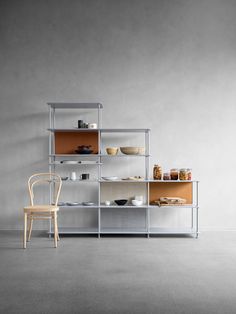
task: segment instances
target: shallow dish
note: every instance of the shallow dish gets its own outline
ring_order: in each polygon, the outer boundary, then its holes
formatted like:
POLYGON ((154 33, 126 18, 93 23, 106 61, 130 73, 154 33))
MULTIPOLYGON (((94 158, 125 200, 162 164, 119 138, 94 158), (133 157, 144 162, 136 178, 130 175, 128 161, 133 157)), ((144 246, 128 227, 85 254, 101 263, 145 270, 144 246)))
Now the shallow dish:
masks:
POLYGON ((66 204, 69 206, 77 206, 81 204, 78 202, 67 202, 66 204))
POLYGON ((129 155, 139 155, 144 153, 144 147, 120 147, 120 151, 124 154, 129 155))
POLYGON ((61 180, 64 181, 68 180, 70 178, 68 177, 61 177, 61 180))
POLYGON ((115 203, 120 206, 124 206, 127 202, 129 200, 125 199, 122 199, 118 200, 114 200, 115 203))
POLYGON ((82 202, 82 205, 87 206, 91 206, 95 204, 92 202, 82 202))
POLYGON ((67 204, 64 202, 58 202, 58 206, 65 206, 67 204))

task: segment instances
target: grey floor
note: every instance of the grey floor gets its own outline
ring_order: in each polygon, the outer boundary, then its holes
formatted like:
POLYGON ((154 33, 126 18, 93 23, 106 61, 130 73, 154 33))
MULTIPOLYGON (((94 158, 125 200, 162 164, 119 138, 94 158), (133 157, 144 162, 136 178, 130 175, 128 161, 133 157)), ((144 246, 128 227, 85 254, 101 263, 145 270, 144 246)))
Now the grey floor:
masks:
POLYGON ((125 313, 159 313, 163 314, 180 313, 192 314, 197 313, 212 313, 217 314, 236 313, 236 232, 203 233, 198 240, 185 237, 162 237, 149 239, 137 237, 107 237, 99 239, 92 237, 66 237, 61 240, 58 248, 54 250, 52 240, 35 234, 29 245, 27 250, 21 249, 21 241, 20 234, 16 232, 0 232, 0 313, 125 313))

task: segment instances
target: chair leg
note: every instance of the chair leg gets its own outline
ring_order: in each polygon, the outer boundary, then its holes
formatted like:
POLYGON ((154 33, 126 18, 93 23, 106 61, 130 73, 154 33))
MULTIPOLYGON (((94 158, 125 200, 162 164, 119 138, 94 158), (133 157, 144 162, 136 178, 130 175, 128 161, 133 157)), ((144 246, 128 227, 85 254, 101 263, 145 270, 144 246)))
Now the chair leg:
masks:
POLYGON ((54 247, 57 248, 57 214, 55 211, 53 216, 54 224, 54 247))
POLYGON ((57 222, 57 240, 60 241, 59 233, 58 226, 58 220, 57 222))
POLYGON ((33 223, 33 219, 31 215, 30 220, 30 221, 28 233, 28 237, 27 241, 30 241, 32 230, 33 223))
POLYGON ((27 213, 24 213, 24 228, 23 243, 23 248, 26 249, 26 245, 27 231, 27 213))

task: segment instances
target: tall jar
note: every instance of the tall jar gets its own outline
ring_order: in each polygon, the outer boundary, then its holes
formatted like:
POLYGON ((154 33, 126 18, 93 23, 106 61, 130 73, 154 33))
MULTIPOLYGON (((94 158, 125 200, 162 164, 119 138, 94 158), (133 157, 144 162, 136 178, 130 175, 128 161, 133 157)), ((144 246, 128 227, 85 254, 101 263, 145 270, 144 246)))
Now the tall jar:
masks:
POLYGON ((188 180, 188 169, 184 168, 182 168, 181 170, 180 168, 179 175, 179 180, 188 180))
POLYGON ((162 178, 162 167, 159 165, 154 165, 153 172, 153 179, 156 180, 161 180, 162 178))
POLYGON ((175 168, 174 168, 170 170, 170 174, 171 180, 178 180, 179 176, 179 170, 175 168))
POLYGON ((187 171, 187 175, 188 173, 187 177, 189 177, 186 179, 191 181, 192 179, 192 169, 188 168, 187 171))

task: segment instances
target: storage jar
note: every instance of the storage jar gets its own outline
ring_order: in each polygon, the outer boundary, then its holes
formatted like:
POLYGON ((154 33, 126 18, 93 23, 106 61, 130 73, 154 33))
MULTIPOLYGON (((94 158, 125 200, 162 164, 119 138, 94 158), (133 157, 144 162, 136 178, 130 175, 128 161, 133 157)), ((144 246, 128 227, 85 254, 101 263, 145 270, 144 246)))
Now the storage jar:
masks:
POLYGON ((179 170, 174 168, 175 169, 171 169, 170 172, 171 181, 172 180, 178 180, 179 176, 179 170))
POLYGON ((157 165, 154 165, 153 172, 153 179, 156 180, 161 180, 162 178, 162 170, 161 166, 157 165))

